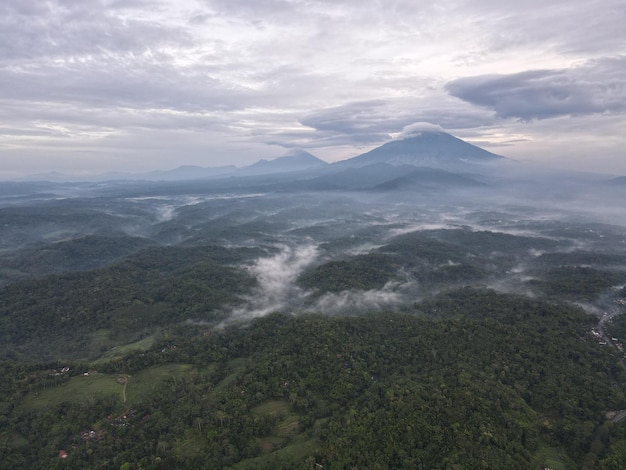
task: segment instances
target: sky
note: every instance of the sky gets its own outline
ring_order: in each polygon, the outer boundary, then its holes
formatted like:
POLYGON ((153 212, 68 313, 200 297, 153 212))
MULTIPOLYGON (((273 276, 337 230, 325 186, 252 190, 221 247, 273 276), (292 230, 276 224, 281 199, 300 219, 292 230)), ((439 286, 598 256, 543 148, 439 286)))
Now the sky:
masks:
POLYGON ((204 167, 243 166, 284 155, 290 148, 302 148, 329 162, 355 156, 398 137, 417 123, 427 123, 502 156, 559 167, 626 175, 626 11, 623 0, 441 0, 4 0, 0 4, 0 179, 53 171, 80 176, 112 171, 138 172, 192 165, 204 167))

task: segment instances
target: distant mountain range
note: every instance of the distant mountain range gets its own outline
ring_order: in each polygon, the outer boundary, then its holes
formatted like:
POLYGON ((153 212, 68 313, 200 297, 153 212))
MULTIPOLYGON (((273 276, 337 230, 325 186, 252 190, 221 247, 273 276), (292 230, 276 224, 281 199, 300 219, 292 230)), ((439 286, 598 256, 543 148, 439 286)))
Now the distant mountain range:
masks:
POLYGON ((368 152, 343 161, 330 164, 303 150, 293 149, 282 156, 271 160, 261 160, 249 166, 238 168, 232 165, 219 167, 182 166, 171 170, 142 173, 109 173, 86 177, 68 176, 57 172, 33 175, 24 180, 69 181, 144 180, 151 181, 176 181, 239 177, 250 177, 288 173, 295 174, 305 172, 311 177, 324 177, 328 180, 322 184, 332 187, 338 184, 340 188, 368 186, 372 183, 380 184, 392 177, 406 176, 408 169, 403 167, 434 168, 455 172, 469 172, 487 163, 500 162, 506 159, 463 141, 444 132, 422 132, 416 135, 400 140, 394 140, 368 152), (359 172, 349 172, 350 169, 362 168, 381 164, 387 167, 375 167, 359 172))
POLYGON ((239 168, 233 165, 217 167, 181 166, 171 170, 160 170, 143 173, 125 173, 117 172, 100 174, 86 177, 66 175, 58 172, 54 172, 31 175, 22 179, 26 181, 49 181, 53 182, 84 181, 140 180, 147 181, 176 181, 210 179, 226 177, 243 177, 278 174, 304 171, 321 168, 329 165, 328 163, 303 150, 295 149, 288 151, 285 155, 269 161, 263 159, 249 166, 239 168))
POLYGON ((87 182, 92 181, 133 180, 158 181, 175 181, 221 177, 235 173, 239 169, 234 165, 218 167, 205 167, 186 165, 170 170, 159 170, 143 173, 134 173, 112 172, 87 176, 80 176, 66 175, 62 173, 56 172, 43 173, 31 175, 23 179, 29 181, 49 181, 54 182, 83 181, 87 182))
MULTIPOLYGON (((242 168, 231 166, 213 167, 183 166, 167 171, 156 171, 138 174, 109 173, 90 178, 71 177, 56 173, 33 176, 24 180, 29 188, 20 188, 21 193, 51 191, 49 183, 62 186, 66 184, 90 186, 94 183, 115 183, 119 191, 122 186, 129 196, 136 194, 247 194, 315 192, 358 192, 363 196, 367 193, 377 198, 395 201, 402 192, 409 196, 430 197, 459 194, 470 199, 521 194, 535 198, 545 198, 547 193, 553 200, 566 201, 585 191, 599 195, 604 191, 626 191, 626 178, 559 170, 509 159, 477 147, 444 132, 424 131, 406 138, 393 140, 363 154, 330 164, 303 150, 294 149, 272 160, 261 160, 242 168)), ((17 193, 6 189, 12 198, 17 193)), ((61 188, 55 188, 60 195, 64 194, 61 188)))

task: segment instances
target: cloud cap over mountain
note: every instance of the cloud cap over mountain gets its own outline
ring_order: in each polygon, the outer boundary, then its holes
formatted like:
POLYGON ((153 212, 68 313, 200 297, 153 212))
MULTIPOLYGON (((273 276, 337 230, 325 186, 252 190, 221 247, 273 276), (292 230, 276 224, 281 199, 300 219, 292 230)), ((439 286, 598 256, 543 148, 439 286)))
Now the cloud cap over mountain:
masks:
POLYGON ((391 141, 377 148, 356 157, 334 164, 337 166, 356 167, 380 163, 390 164, 395 166, 406 165, 444 169, 462 170, 472 166, 504 160, 505 158, 468 143, 444 132, 419 130, 420 129, 435 129, 435 127, 420 123, 414 126, 409 126, 408 132, 410 133, 408 137, 391 141))

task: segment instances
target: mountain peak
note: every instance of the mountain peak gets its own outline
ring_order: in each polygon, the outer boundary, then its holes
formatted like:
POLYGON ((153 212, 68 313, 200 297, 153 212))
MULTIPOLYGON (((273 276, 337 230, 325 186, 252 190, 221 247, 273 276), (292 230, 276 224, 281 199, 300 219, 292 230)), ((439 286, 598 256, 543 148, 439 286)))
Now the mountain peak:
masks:
POLYGON ((283 156, 270 160, 262 159, 251 165, 241 169, 238 173, 244 175, 256 175, 302 171, 322 167, 328 165, 328 163, 301 149, 295 148, 287 151, 283 156))
POLYGON ((368 165, 374 163, 387 163, 395 166, 404 165, 448 169, 466 169, 470 166, 503 160, 504 157, 494 154, 441 131, 419 131, 405 138, 391 141, 386 143, 381 146, 359 156, 336 163, 341 166, 354 167, 368 165))
POLYGON ((295 157, 297 158, 302 157, 317 159, 318 158, 314 156, 310 153, 300 148, 291 148, 286 151, 280 158, 284 158, 295 157))

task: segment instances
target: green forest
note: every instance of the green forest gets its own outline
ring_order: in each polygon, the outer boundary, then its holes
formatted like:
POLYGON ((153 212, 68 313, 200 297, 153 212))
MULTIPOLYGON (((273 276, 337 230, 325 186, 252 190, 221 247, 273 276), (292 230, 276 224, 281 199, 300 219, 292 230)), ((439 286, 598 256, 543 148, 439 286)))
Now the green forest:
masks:
POLYGON ((152 346, 101 362, 3 363, 1 445, 3 468, 386 468, 619 468, 626 458, 626 437, 622 425, 607 418, 607 412, 625 409, 626 375, 614 351, 600 346, 590 333, 594 320, 578 308, 484 289, 464 288, 443 293, 405 308, 404 312, 332 317, 316 314, 292 315, 281 313, 221 329, 180 324, 168 329, 152 346))
POLYGON ((626 367, 623 347, 626 341, 626 253, 623 227, 539 217, 531 209, 461 210, 445 228, 437 208, 407 210, 406 220, 394 204, 357 210, 353 202, 333 196, 332 205, 310 195, 237 198, 215 196, 171 210, 178 196, 165 202, 131 193, 122 196, 50 202, 44 207, 0 208, 0 281, 0 469, 445 469, 618 470, 626 467, 626 367), (413 220, 435 221, 419 229, 413 220))

